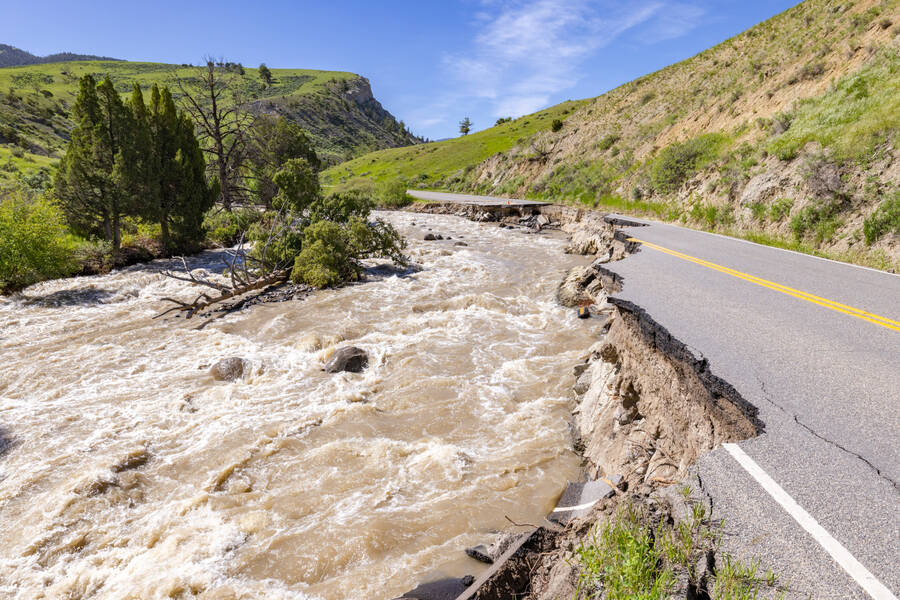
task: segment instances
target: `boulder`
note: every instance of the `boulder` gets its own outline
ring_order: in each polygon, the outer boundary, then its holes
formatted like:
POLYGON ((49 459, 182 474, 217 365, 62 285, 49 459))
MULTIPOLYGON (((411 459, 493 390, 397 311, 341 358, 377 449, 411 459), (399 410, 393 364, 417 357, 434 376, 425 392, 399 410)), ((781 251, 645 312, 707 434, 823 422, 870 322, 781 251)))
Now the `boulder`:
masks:
POLYGON ((476 546, 467 548, 465 549, 465 553, 470 557, 481 562, 488 564, 492 564, 494 560, 491 555, 489 550, 485 545, 481 544, 476 546))
POLYGON ((231 357, 219 361, 210 368, 210 373, 215 380, 222 381, 233 381, 242 377, 246 366, 246 361, 239 357, 231 357))
POLYGON ((428 241, 433 241, 442 240, 443 238, 440 234, 428 233, 424 235, 423 240, 428 241))
POLYGON ((335 373, 344 371, 358 373, 365 369, 368 365, 368 354, 363 350, 356 347, 349 346, 338 349, 325 364, 324 370, 329 373, 335 373))
POLYGON ((458 241, 454 243, 455 246, 466 247, 469 245, 466 242, 458 241))

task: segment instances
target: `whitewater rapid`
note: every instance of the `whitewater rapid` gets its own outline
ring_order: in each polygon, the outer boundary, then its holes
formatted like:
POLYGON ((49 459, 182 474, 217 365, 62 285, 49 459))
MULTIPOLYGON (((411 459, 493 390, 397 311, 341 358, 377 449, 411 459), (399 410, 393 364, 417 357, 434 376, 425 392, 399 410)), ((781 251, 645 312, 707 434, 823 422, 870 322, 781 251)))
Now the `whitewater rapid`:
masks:
MULTIPOLYGON (((562 236, 511 231, 450 216, 391 213, 382 215, 410 238, 409 255, 422 270, 375 269, 363 284, 317 292, 302 300, 253 306, 195 331, 196 320, 151 318, 168 306, 160 298, 197 295, 188 284, 162 276, 163 261, 103 275, 47 282, 0 300, 0 596, 16 598, 393 598, 425 578, 473 573, 481 567, 461 552, 468 545, 487 542, 509 522, 538 522, 580 468, 569 430, 572 366, 597 337, 596 325, 555 304, 554 291, 565 270, 586 260, 564 254, 562 236), (369 368, 361 374, 325 374, 321 368, 334 349, 351 343, 369 352, 369 368), (213 381, 209 365, 232 355, 250 361, 243 379, 232 383, 213 381), (422 242, 428 228, 452 240, 422 242)), ((215 270, 220 258, 212 251, 192 260, 192 266, 215 270)))

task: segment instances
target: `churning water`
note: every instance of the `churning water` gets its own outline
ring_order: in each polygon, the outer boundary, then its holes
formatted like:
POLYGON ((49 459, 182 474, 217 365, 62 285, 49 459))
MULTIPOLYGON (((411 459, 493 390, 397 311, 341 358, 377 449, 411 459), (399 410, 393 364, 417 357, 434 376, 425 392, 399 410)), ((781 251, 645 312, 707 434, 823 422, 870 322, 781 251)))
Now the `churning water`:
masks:
MULTIPOLYGON (((453 217, 394 213, 384 216, 410 237, 410 256, 423 270, 400 275, 378 270, 363 284, 319 292, 304 300, 256 306, 195 331, 196 320, 152 320, 168 295, 189 298, 197 290, 160 274, 161 263, 135 267, 103 276, 60 280, 31 287, 23 295, 0 300, 0 596, 20 598, 391 598, 414 586, 423 576, 460 575, 479 568, 461 553, 465 546, 487 541, 509 521, 536 522, 552 507, 566 480, 579 474, 567 426, 572 365, 593 340, 596 326, 555 305, 553 292, 565 269, 585 259, 564 255, 562 237, 510 231, 453 217), (363 374, 324 374, 322 364, 337 347, 353 344, 370 352, 370 366, 363 374), (231 355, 250 360, 250 372, 234 383, 216 382, 208 374, 209 365, 231 355), (427 227, 454 240, 419 242, 427 227)), ((193 263, 210 269, 217 258, 210 252, 193 263)))

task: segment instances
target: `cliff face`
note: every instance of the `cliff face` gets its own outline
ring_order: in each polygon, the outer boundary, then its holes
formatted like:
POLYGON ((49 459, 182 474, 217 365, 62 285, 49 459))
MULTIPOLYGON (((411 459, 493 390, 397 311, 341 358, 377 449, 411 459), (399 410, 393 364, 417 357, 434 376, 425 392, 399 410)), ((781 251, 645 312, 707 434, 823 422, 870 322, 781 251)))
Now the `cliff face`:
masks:
POLYGON ((324 165, 330 166, 372 151, 416 144, 423 142, 406 129, 405 125, 386 110, 374 96, 368 78, 355 76, 351 78, 330 82, 314 93, 300 96, 274 97, 256 101, 251 105, 253 110, 261 113, 281 115, 297 123, 308 132, 324 165))

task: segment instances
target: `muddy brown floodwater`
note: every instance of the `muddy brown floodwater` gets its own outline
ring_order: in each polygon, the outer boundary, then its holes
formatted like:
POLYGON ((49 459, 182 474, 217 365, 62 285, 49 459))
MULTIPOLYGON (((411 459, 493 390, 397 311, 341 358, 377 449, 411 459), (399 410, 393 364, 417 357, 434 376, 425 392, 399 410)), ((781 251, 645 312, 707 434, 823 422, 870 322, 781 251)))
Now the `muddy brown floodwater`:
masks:
MULTIPOLYGON (((103 276, 60 280, 32 286, 21 295, 0 299, 0 596, 18 598, 392 598, 427 577, 474 573, 480 567, 461 553, 465 546, 487 541, 509 522, 535 522, 550 510, 568 478, 577 477, 579 466, 569 431, 572 366, 597 337, 596 325, 555 304, 553 293, 565 269, 586 260, 563 254, 563 236, 527 234, 447 216, 396 213, 382 215, 410 237, 410 256, 423 270, 402 274, 377 269, 364 284, 319 292, 304 300, 256 306, 194 332, 195 321, 150 319, 164 307, 160 297, 191 295, 189 285, 161 276, 162 263, 135 267, 103 276), (324 374, 322 364, 337 347, 353 344, 370 352, 370 366, 363 374, 324 374), (211 363, 228 356, 243 356, 253 366, 235 383, 216 382, 207 374, 211 363), (428 227, 454 240, 420 242, 428 227)), ((194 259, 197 267, 214 268, 215 252, 194 259)))

